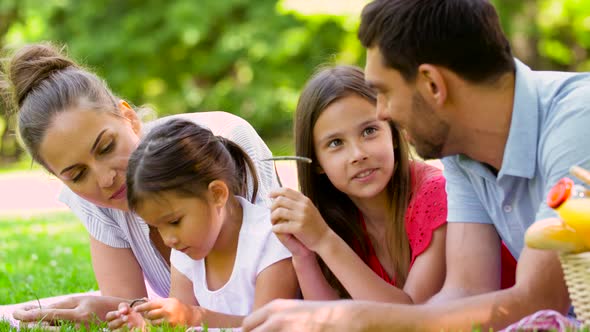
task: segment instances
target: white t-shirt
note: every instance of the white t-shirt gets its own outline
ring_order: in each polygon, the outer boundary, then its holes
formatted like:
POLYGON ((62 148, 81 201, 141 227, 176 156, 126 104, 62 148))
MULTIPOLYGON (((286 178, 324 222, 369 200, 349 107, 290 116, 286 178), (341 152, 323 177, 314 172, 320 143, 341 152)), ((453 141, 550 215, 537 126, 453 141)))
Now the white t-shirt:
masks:
MULTIPOLYGON (((132 213, 114 209, 99 207, 81 198, 65 186, 59 197, 60 201, 66 204, 83 223, 92 237, 109 246, 116 248, 131 248, 143 272, 144 276, 156 294, 162 297, 168 297, 170 288, 170 270, 165 260, 152 243, 149 236, 149 229, 146 223, 138 216, 132 213)), ((174 115, 162 118, 148 124, 144 128, 145 133, 155 125, 174 118, 183 118, 208 128, 216 135, 222 136, 238 144, 251 158, 258 172, 259 184, 256 204, 269 207, 271 203, 269 196, 271 190, 278 187, 275 170, 272 162, 261 160, 272 157, 271 152, 252 126, 242 118, 226 112, 203 112, 174 115)), ((249 177, 248 186, 249 198, 252 192, 251 178, 249 177)))
POLYGON ((213 311, 228 314, 245 316, 252 312, 253 307, 257 276, 265 269, 278 261, 291 257, 291 253, 280 242, 271 229, 270 210, 266 208, 252 204, 241 197, 237 197, 243 208, 243 216, 241 228, 239 232, 237 251, 233 270, 229 279, 225 285, 214 291, 208 289, 206 274, 205 259, 195 260, 181 252, 172 249, 171 264, 184 275, 192 281, 194 294, 200 306, 213 311))

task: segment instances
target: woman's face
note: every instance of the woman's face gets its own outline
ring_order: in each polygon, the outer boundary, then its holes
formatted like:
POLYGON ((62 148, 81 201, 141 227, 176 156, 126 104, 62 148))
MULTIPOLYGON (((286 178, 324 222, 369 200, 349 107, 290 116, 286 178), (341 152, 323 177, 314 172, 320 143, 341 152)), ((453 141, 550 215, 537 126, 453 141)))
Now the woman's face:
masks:
POLYGON ((122 210, 128 210, 126 195, 126 172, 129 157, 139 143, 140 122, 134 112, 125 102, 120 103, 121 115, 90 110, 77 110, 65 111, 57 114, 50 125, 40 145, 40 156, 51 172, 74 192, 81 197, 101 207, 114 208, 122 210))
POLYGON ((362 97, 353 94, 335 101, 328 106, 317 119, 313 129, 313 135, 314 147, 318 161, 322 170, 336 188, 346 194, 352 199, 368 199, 373 198, 382 193, 393 175, 394 164, 395 160, 391 129, 387 121, 379 120, 376 113, 375 106, 362 97))

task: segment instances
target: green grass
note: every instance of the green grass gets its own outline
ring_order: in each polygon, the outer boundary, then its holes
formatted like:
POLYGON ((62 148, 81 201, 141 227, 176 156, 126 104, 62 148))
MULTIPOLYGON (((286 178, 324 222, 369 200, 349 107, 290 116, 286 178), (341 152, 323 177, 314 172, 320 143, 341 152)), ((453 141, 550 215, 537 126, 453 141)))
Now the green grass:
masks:
MULTIPOLYGON (((76 326, 71 323, 62 322, 64 323, 57 324, 56 327, 52 327, 51 331, 54 331, 57 326, 58 330, 63 332, 78 331, 87 331, 98 332, 109 331, 106 323, 96 324, 92 324, 88 326, 76 326)), ((187 330, 187 327, 173 327, 165 325, 161 326, 150 326, 149 331, 154 332, 183 332, 187 330)), ((30 327, 20 328, 20 332, 37 332, 45 331, 49 330, 40 326, 36 326, 34 327, 30 327)), ((0 331, 17 331, 13 328, 6 322, 0 321, 0 331)), ((231 329, 221 329, 221 332, 231 332, 231 329)), ((207 328, 203 328, 203 332, 207 332, 207 328)))
MULTIPOLYGON (((97 289, 91 263, 87 232, 81 222, 70 212, 62 212, 22 218, 16 217, 0 217, 0 305, 7 304, 19 303, 35 299, 88 291, 97 289)), ((71 323, 64 322, 59 325, 59 331, 103 331, 107 323, 89 325, 89 327, 77 327, 71 323)), ((185 331, 187 327, 178 327, 160 326, 150 328, 150 331, 164 331, 168 332, 185 331)), ((16 331, 8 322, 0 320, 0 331, 16 331)), ((21 328, 20 331, 29 331, 34 332, 47 331, 41 326, 29 328, 21 328)))
POLYGON ((35 299, 79 292, 84 292, 97 289, 90 258, 88 235, 84 227, 73 214, 64 212, 26 218, 9 217, 0 217, 0 304, 18 303, 35 299))
MULTIPOLYGON (((96 324, 92 324, 88 326, 76 326, 72 323, 62 322, 64 323, 57 324, 58 330, 63 332, 78 331, 86 331, 99 332, 108 331, 106 323, 96 324)), ((183 332, 187 330, 187 326, 179 326, 173 327, 165 324, 161 326, 150 326, 149 329, 150 332, 183 332)), ((21 327, 20 330, 22 332, 39 332, 46 331, 49 329, 45 329, 41 326, 36 326, 34 327, 21 327)), ((0 331, 15 331, 17 330, 11 327, 8 322, 4 322, 0 321, 0 331)), ((232 332, 232 328, 226 329, 220 329, 214 331, 225 332, 232 332)), ((208 328, 205 326, 203 326, 202 332, 207 332, 208 328)), ((51 331, 55 331, 55 327, 52 327, 51 331)))

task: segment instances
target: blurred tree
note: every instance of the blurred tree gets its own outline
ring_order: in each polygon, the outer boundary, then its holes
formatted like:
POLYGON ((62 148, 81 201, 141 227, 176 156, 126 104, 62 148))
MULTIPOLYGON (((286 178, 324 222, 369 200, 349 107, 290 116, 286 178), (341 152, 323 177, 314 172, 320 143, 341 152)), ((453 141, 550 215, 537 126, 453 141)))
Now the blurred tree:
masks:
MULTIPOLYGON (((22 150, 18 145, 14 131, 14 115, 11 109, 8 101, 4 98, 0 98, 0 164, 17 161, 22 154, 22 150)), ((17 3, 19 0, 3 0, 0 4, 0 51, 4 48, 4 37, 12 26, 21 20, 21 10, 17 3)), ((0 81, 0 92, 5 93, 7 88, 5 81, 0 81)))
POLYGON ((590 60, 587 55, 590 50, 590 2, 582 0, 492 0, 499 12, 503 27, 510 38, 515 55, 522 59, 534 69, 584 71, 590 70, 590 60))
MULTIPOLYGON (((48 38, 66 43, 75 58, 83 58, 89 66, 97 69, 107 80, 115 92, 137 104, 152 103, 160 115, 199 110, 223 110, 238 114, 250 121, 264 136, 268 137, 290 132, 291 117, 297 101, 299 89, 318 64, 351 47, 347 42, 353 34, 344 27, 342 17, 323 16, 310 19, 280 10, 276 0, 261 0, 253 2, 246 0, 205 1, 181 0, 166 2, 155 0, 64 1, 49 18, 48 38)), ((361 51, 357 46, 352 62, 358 62, 361 51)))

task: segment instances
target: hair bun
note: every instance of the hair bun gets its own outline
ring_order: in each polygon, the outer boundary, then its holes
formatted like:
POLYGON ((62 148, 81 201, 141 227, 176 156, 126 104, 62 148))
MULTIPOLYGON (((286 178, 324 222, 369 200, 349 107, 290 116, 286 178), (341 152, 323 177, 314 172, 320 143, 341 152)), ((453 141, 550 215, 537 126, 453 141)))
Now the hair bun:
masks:
POLYGON ((19 107, 30 92, 44 80, 51 76, 54 72, 62 70, 69 67, 79 67, 76 63, 63 54, 56 46, 48 43, 34 44, 25 46, 16 52, 11 59, 9 63, 8 78, 13 88, 14 98, 19 107))

